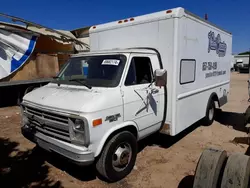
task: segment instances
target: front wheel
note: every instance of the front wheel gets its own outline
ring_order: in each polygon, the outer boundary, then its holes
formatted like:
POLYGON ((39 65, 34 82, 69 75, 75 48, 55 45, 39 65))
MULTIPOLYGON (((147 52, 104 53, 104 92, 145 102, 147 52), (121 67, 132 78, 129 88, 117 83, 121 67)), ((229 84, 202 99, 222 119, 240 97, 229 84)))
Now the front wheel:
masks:
POLYGON ((110 139, 104 148, 103 152, 102 152, 100 157, 97 161, 96 166, 96 168, 100 175, 102 176, 109 181, 112 182, 118 181, 122 179, 128 175, 132 170, 134 166, 136 160, 137 152, 137 141, 134 135, 128 131, 124 131, 117 134, 112 138, 110 139))

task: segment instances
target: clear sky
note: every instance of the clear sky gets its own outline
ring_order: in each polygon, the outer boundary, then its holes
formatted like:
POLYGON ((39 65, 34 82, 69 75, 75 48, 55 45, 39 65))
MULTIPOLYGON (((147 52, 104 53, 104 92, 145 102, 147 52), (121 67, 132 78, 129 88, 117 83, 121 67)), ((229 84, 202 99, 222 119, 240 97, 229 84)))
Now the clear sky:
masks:
POLYGON ((81 27, 94 25, 129 17, 145 14, 177 7, 181 6, 198 15, 204 17, 204 13, 208 13, 208 20, 223 28, 233 33, 233 52, 236 53, 249 50, 250 46, 250 0, 39 0, 1 0, 0 12, 23 18, 52 28, 69 30, 81 27))

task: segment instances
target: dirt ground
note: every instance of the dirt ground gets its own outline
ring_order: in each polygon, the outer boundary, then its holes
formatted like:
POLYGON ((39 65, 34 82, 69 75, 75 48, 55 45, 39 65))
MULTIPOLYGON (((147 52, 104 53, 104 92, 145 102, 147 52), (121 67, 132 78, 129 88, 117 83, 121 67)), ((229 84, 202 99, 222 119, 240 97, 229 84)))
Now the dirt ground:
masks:
POLYGON ((249 75, 245 74, 232 73, 231 80, 231 91, 228 103, 223 107, 223 111, 221 115, 213 125, 208 127, 201 126, 197 123, 175 138, 163 135, 157 138, 151 137, 139 143, 141 150, 138 155, 136 165, 134 169, 128 177, 116 183, 110 184, 104 182, 97 178, 94 167, 80 168, 56 156, 39 150, 30 142, 23 137, 20 132, 20 115, 18 107, 0 108, 0 188, 11 187, 71 187, 78 188, 82 187, 86 188, 109 187, 133 187, 154 188, 159 187, 178 188, 191 188, 193 179, 194 171, 200 155, 204 148, 209 147, 227 150, 228 153, 239 152, 249 154, 248 149, 248 145, 240 144, 235 144, 231 142, 236 136, 246 136, 244 130, 242 114, 249 105, 248 101, 247 81, 249 75))

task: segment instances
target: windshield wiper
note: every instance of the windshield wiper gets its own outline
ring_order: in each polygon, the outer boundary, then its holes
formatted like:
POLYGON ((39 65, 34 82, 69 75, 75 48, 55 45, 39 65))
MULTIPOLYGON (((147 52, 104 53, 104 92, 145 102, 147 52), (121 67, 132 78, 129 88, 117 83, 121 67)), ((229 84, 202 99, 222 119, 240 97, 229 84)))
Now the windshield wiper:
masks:
POLYGON ((83 80, 85 79, 78 79, 74 78, 76 79, 69 79, 69 81, 74 81, 79 83, 85 86, 89 89, 90 89, 93 87, 82 81, 83 80))

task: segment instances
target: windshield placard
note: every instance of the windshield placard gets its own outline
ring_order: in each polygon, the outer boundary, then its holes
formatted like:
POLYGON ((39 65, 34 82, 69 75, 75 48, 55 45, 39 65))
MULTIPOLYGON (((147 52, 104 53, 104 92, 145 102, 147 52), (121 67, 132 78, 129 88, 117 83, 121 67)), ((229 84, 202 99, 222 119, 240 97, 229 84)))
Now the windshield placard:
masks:
POLYGON ((118 66, 120 62, 120 60, 114 59, 104 59, 102 63, 102 65, 111 65, 118 66))

